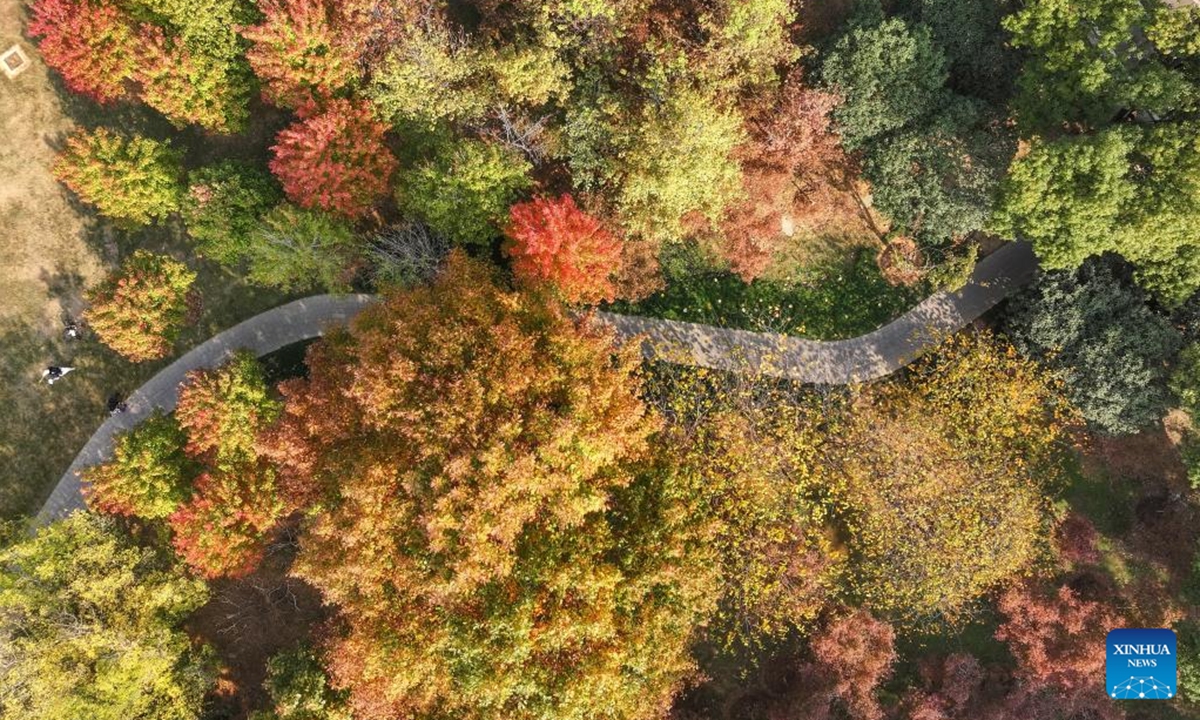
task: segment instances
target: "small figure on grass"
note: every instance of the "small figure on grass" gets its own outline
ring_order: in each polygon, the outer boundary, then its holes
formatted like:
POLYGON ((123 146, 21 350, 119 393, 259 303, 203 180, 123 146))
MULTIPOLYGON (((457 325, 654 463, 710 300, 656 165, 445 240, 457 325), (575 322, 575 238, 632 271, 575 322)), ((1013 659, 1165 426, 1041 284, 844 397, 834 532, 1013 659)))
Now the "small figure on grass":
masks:
POLYGON ((46 381, 48 385, 52 385, 66 375, 76 369, 72 367, 63 367, 51 365, 44 369, 40 379, 46 381))

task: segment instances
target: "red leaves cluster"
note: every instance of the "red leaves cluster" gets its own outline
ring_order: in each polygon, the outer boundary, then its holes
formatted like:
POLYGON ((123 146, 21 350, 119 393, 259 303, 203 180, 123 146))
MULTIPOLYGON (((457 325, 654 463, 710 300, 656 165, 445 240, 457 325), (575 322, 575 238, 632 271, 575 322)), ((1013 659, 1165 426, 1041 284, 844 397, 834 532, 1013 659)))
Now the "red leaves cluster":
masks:
POLYGON ((388 190, 390 177, 397 167, 397 161, 385 142, 386 125, 375 119, 369 103, 335 98, 320 109, 311 104, 302 109, 300 120, 280 132, 272 149, 275 158, 270 162, 270 169, 280 180, 289 199, 302 207, 320 209, 351 218, 362 217, 388 190))
POLYGON ((535 287, 549 284, 556 288, 568 302, 594 302, 613 299, 614 291, 611 276, 619 267, 621 255, 621 242, 603 227, 599 220, 579 209, 570 195, 565 194, 557 199, 539 198, 512 206, 506 232, 508 239, 504 249, 512 259, 513 272, 518 281, 535 287))
POLYGON ((1000 598, 998 606, 1006 619, 995 634, 997 638, 1007 643, 1018 664, 1017 676, 1035 686, 1053 686, 1066 695, 1095 687, 1097 677, 1102 676, 1105 662, 1105 634, 1112 628, 1122 626, 1121 618, 1112 608, 1099 602, 1082 598, 1078 592, 1066 585, 1053 589, 1043 589, 1031 584, 1022 584, 1009 589, 1000 598))
POLYGON ((242 35, 252 43, 247 52, 247 59, 255 73, 263 82, 263 96, 268 102, 288 107, 298 107, 330 96, 358 79, 355 55, 351 46, 353 37, 337 4, 326 0, 267 0, 258 4, 264 18, 260 24, 242 29, 242 35))
POLYGON ((196 480, 193 498, 170 516, 168 521, 173 531, 172 545, 186 563, 205 577, 242 577, 254 571, 266 550, 266 535, 276 526, 281 508, 274 488, 274 471, 265 465, 257 464, 238 468, 236 472, 221 472, 205 473, 196 480))
POLYGON ((757 278, 769 265, 785 237, 782 226, 783 217, 813 212, 832 200, 810 192, 827 184, 825 176, 845 163, 836 135, 832 132, 830 114, 839 102, 837 96, 805 86, 798 70, 782 85, 775 103, 760 110, 750 123, 751 140, 739 152, 743 167, 743 187, 745 200, 730 208, 721 227, 722 238, 720 252, 730 262, 732 270, 747 281, 757 278))
POLYGON ((39 0, 32 5, 28 31, 31 37, 40 38, 39 49, 45 62, 60 73, 69 88, 104 104, 127 96, 127 85, 136 75, 140 54, 132 19, 114 4, 95 0, 39 0))
POLYGON ((1109 700, 1103 692, 1102 675, 1092 678, 1092 692, 1072 695, 1065 694, 1058 688, 1015 682, 1002 667, 984 668, 974 656, 958 653, 939 660, 923 661, 921 671, 924 687, 907 691, 895 716, 899 720, 1015 720, 1062 720, 1066 718, 1087 718, 1091 720, 1115 720, 1126 717, 1120 705, 1109 700))
POLYGON ((897 657, 894 647, 895 632, 889 624, 875 618, 864 609, 830 620, 811 640, 812 661, 801 666, 795 696, 771 716, 780 720, 825 720, 843 716, 859 720, 881 720, 884 711, 875 696, 880 684, 889 677, 897 657), (844 711, 844 715, 834 710, 839 704, 844 711))

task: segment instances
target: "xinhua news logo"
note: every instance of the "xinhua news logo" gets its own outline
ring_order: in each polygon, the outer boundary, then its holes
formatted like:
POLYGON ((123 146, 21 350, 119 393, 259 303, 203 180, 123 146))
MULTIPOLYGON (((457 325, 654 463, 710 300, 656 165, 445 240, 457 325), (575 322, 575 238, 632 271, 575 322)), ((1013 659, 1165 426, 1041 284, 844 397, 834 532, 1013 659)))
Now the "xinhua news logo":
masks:
POLYGON ((1174 631, 1167 629, 1114 629, 1107 634, 1106 690, 1110 698, 1125 700, 1162 700, 1174 698, 1177 692, 1176 639, 1174 631))

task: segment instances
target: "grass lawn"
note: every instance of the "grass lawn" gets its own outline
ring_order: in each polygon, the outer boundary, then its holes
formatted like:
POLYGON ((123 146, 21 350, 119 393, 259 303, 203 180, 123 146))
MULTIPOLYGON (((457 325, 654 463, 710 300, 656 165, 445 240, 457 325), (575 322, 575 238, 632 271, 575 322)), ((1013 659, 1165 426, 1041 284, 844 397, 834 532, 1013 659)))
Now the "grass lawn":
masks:
POLYGON ((872 249, 852 246, 840 257, 826 257, 814 264, 796 269, 787 281, 764 278, 748 284, 729 272, 708 268, 687 260, 665 264, 668 285, 664 290, 636 303, 616 303, 613 311, 757 331, 767 331, 821 340, 843 339, 872 331, 911 308, 923 298, 922 290, 891 286, 880 275, 872 249))
MULTIPOLYGON (((5 109, 0 150, 0 334, 0 517, 34 513, 82 445, 105 418, 105 401, 112 392, 130 392, 173 358, 216 332, 286 300, 279 292, 252 287, 221 266, 196 258, 180 226, 174 223, 130 233, 115 229, 75 201, 50 173, 56 148, 74 127, 99 124, 161 136, 168 131, 165 122, 150 110, 119 106, 106 110, 67 94, 47 71, 31 44, 22 36, 23 4, 10 0, 0 10, 0 46, 20 42, 33 65, 14 80, 0 79, 0 101, 5 109), (78 317, 83 308, 83 292, 138 247, 173 255, 198 272, 197 284, 204 306, 200 319, 184 331, 171 358, 137 366, 122 359, 89 336, 72 343, 62 339, 64 317, 78 317), (43 368, 51 364, 72 366, 78 369, 53 387, 36 382, 43 368)), ((227 140, 188 134, 187 159, 192 166, 230 153, 242 156, 265 152, 265 137, 283 120, 275 113, 257 113, 249 133, 227 140)))

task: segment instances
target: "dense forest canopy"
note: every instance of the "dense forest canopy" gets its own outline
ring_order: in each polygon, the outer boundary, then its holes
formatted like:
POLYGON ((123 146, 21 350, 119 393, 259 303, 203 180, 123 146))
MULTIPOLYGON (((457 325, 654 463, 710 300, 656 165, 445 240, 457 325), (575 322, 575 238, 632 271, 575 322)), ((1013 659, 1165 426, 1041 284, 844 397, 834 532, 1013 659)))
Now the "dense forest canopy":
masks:
MULTIPOLYGON (((26 31, 88 119, 64 136, 50 173, 89 210, 115 250, 110 276, 86 290, 77 331, 125 367, 160 368, 231 285, 244 283, 282 300, 317 293, 372 292, 375 303, 313 343, 290 370, 243 350, 181 376, 177 405, 117 435, 110 456, 82 473, 87 508, 42 528, 0 527, 0 718, 339 720, 726 720, 1072 720, 1141 717, 1106 697, 1103 635, 1112 627, 1173 627, 1179 634, 1180 696, 1161 717, 1200 709, 1200 626, 1195 522, 1200 468, 1200 11, 1151 0, 190 0, 31 0, 26 31), (866 334, 936 291, 963 287, 979 259, 1012 241, 1030 242, 1041 266, 1029 284, 961 334, 919 338, 926 354, 876 382, 834 387, 642 359, 638 341, 620 344, 594 308, 829 340, 866 334)), ((957 311, 950 293, 909 316, 957 311)))

